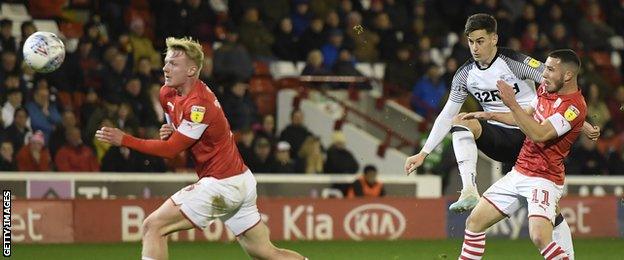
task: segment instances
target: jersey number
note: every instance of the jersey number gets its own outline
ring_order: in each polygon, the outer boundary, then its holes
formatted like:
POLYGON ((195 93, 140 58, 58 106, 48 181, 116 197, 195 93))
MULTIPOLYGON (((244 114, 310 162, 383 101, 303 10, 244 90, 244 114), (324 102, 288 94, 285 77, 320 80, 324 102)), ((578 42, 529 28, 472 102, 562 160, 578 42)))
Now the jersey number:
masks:
MULTIPOLYGON (((500 98, 499 94, 498 96, 499 91, 497 90, 493 90, 491 91, 475 92, 474 95, 480 103, 498 101, 500 98)), ((519 93, 520 90, 518 85, 516 84, 518 83, 514 83, 514 87, 513 88, 515 92, 515 94, 519 93)))
POLYGON ((538 196, 539 194, 538 189, 533 189, 532 192, 532 203, 539 203, 546 206, 549 206, 549 192, 545 190, 541 190, 541 192, 543 196, 543 198, 541 202, 539 201, 538 196))

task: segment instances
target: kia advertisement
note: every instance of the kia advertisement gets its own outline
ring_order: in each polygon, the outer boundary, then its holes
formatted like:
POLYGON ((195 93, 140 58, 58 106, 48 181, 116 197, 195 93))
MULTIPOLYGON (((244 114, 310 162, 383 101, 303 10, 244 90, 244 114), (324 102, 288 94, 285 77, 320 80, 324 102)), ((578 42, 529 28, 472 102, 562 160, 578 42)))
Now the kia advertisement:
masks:
MULTIPOLYGON (((462 238, 467 214, 456 214, 448 212, 447 208, 452 199, 440 199, 388 198, 376 199, 325 199, 259 198, 258 205, 263 219, 270 229, 272 240, 374 240, 462 238)), ((13 227, 13 243, 64 243, 135 242, 141 240, 143 220, 163 203, 164 199, 116 199, 112 200, 17 200, 13 202, 13 212, 11 216, 13 227)), ((560 203, 561 211, 565 216, 575 237, 622 237, 624 208, 619 198, 613 197, 589 198, 565 197, 560 203)), ((234 241, 235 237, 220 220, 216 220, 203 230, 193 229, 172 234, 170 239, 174 241, 234 241)), ((488 236, 502 237, 513 239, 528 237, 527 212, 525 207, 488 230, 488 236)))

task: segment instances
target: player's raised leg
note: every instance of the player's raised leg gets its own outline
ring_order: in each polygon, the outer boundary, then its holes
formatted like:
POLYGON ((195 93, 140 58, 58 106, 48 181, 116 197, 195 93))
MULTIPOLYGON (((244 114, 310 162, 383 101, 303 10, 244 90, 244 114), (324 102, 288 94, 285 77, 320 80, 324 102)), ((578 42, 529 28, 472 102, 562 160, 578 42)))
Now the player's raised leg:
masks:
POLYGON ((247 253, 250 256, 254 259, 296 259, 301 260, 306 258, 296 252, 290 250, 279 248, 273 245, 269 238, 269 231, 266 225, 261 221, 253 227, 237 237, 240 244, 247 253))
POLYGON ((459 173, 462 181, 462 188, 460 197, 457 202, 451 204, 449 208, 451 211, 460 212, 470 210, 476 206, 479 200, 479 196, 476 184, 476 171, 478 151, 475 140, 480 137, 482 129, 478 121, 474 119, 466 120, 461 119, 465 113, 461 113, 454 118, 451 130, 453 141, 453 147, 458 166, 459 173))
POLYGON ((460 254, 459 259, 481 259, 485 251, 485 238, 486 240, 485 230, 504 218, 505 216, 484 198, 481 198, 476 206, 472 211, 466 222, 466 226, 464 240, 460 254))
POLYGON ((142 250, 142 260, 159 260, 168 259, 167 235, 180 230, 185 230, 193 228, 193 224, 187 219, 184 216, 180 210, 179 206, 174 205, 171 199, 169 199, 160 206, 157 210, 153 212, 144 220, 142 228, 143 229, 142 250))

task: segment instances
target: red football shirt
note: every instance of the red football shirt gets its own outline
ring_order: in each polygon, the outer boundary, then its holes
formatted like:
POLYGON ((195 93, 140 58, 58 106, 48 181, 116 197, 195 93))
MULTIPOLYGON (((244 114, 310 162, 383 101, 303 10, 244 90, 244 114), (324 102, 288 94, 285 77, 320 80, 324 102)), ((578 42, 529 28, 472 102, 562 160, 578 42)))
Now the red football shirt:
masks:
POLYGON ((205 83, 197 79, 188 95, 180 96, 174 88, 163 86, 160 91, 160 101, 169 123, 173 124, 177 131, 190 138, 198 141, 189 148, 195 163, 195 167, 199 178, 210 177, 221 179, 241 174, 247 170, 238 150, 228 122, 216 97, 205 83))
POLYGON ((587 111, 586 104, 580 91, 575 92, 567 95, 559 95, 556 93, 548 93, 542 84, 537 90, 537 103, 534 102, 534 119, 541 123, 545 120, 549 120, 557 132, 558 137, 543 143, 536 143, 526 138, 515 165, 515 169, 524 175, 544 178, 552 181, 559 185, 564 185, 565 174, 563 161, 568 154, 572 145, 576 140, 582 130, 587 111))

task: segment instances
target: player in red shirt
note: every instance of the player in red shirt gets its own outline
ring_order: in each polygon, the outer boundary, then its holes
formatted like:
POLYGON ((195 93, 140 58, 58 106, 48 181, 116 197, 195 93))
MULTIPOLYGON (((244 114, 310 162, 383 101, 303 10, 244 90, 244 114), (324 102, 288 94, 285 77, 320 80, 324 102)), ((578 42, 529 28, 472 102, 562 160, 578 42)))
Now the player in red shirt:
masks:
POLYGON ((166 38, 167 50, 164 67, 165 85, 161 88, 160 95, 161 104, 166 113, 167 123, 160 128, 160 140, 148 140, 136 138, 116 128, 104 127, 96 132, 96 136, 99 140, 118 146, 124 146, 147 154, 171 158, 188 148, 195 162, 199 181, 180 190, 147 217, 143 224, 143 237, 142 260, 168 259, 167 236, 171 233, 196 227, 202 229, 216 219, 221 219, 236 236, 243 249, 254 259, 306 259, 295 252, 275 247, 270 241, 268 228, 261 220, 256 204, 256 181, 239 154, 230 128, 219 103, 212 91, 199 78, 204 56, 200 45, 188 38, 166 38))
POLYGON ((486 112, 469 113, 468 118, 487 118, 509 124, 518 125, 526 137, 519 156, 513 169, 506 175, 491 186, 484 194, 466 221, 465 237, 459 259, 481 259, 485 250, 485 230, 521 207, 520 199, 526 199, 528 206, 529 228, 530 237, 545 259, 571 259, 552 238, 553 227, 558 202, 563 193, 564 175, 563 161, 569 152, 572 145, 582 130, 587 111, 585 102, 577 84, 577 77, 580 66, 579 57, 571 50, 557 50, 550 53, 545 63, 546 68, 543 73, 543 82, 537 90, 537 99, 528 108, 522 108, 515 99, 513 90, 509 84, 502 80, 497 81, 497 86, 504 104, 510 108, 511 112, 504 113, 486 112))

